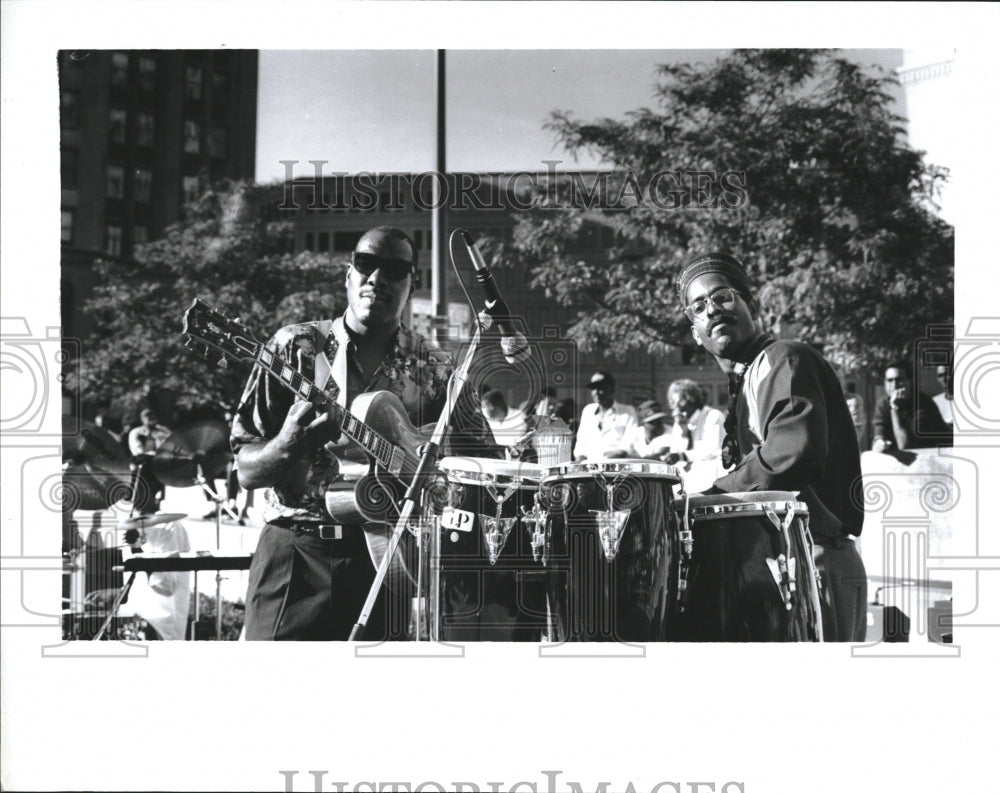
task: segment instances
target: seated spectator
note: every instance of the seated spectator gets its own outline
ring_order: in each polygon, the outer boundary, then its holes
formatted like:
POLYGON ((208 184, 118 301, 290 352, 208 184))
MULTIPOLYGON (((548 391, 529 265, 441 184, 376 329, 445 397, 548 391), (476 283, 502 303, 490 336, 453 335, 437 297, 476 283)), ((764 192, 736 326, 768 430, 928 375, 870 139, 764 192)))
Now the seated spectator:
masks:
POLYGON ((528 416, 518 409, 508 407, 503 393, 498 390, 490 390, 481 396, 481 409, 497 443, 505 447, 508 459, 521 459, 523 454, 528 450, 530 437, 529 433, 533 426, 528 416))
POLYGON ((953 415, 952 411, 953 395, 953 383, 954 377, 952 367, 949 363, 949 365, 941 365, 936 368, 936 378, 944 390, 932 398, 937 407, 942 418, 947 424, 953 427, 953 415))
POLYGON ((897 361, 886 368, 884 382, 886 395, 876 406, 873 424, 873 451, 888 453, 899 450, 935 447, 939 445, 952 445, 952 429, 943 419, 933 400, 926 394, 912 387, 912 381, 908 368, 897 361))
POLYGON ((639 405, 637 416, 639 424, 636 428, 632 444, 636 458, 663 460, 670 452, 671 437, 665 422, 668 414, 663 411, 659 403, 654 400, 648 400, 639 405))
POLYGON ((668 402, 674 421, 670 437, 670 453, 666 458, 667 462, 678 466, 684 479, 685 489, 689 492, 698 492, 709 488, 716 479, 725 473, 721 463, 722 446, 725 435, 724 423, 725 417, 722 412, 705 404, 704 393, 698 382, 688 379, 673 381, 668 388, 668 402))

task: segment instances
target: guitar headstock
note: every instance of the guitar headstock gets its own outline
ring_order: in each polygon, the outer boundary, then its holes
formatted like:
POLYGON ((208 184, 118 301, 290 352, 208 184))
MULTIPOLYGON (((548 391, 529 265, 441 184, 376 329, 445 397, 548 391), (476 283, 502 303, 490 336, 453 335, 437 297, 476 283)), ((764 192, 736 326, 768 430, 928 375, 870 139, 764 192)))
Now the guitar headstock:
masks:
POLYGON ((237 360, 255 361, 261 349, 261 344, 250 331, 236 320, 232 320, 196 298, 184 315, 185 347, 205 357, 209 357, 214 350, 237 360))

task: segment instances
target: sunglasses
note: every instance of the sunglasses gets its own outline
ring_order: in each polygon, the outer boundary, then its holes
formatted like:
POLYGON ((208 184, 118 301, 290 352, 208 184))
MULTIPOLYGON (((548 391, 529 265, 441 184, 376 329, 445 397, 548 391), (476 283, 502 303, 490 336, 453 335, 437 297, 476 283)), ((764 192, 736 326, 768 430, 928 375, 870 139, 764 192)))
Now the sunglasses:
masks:
POLYGON ((388 280, 396 282, 403 281, 412 271, 412 263, 401 259, 384 257, 374 254, 355 251, 352 255, 352 266, 363 276, 367 278, 378 269, 388 280))

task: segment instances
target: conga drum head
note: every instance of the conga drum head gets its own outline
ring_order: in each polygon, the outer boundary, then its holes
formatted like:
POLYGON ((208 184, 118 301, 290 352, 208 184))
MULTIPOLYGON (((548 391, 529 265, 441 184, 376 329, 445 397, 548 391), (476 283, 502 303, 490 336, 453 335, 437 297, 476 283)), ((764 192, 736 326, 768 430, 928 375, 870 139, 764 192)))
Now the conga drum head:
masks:
POLYGON ((709 516, 715 516, 721 519, 754 513, 763 513, 769 511, 785 513, 790 509, 801 515, 808 515, 808 507, 804 502, 798 501, 798 493, 787 491, 752 491, 692 496, 675 499, 672 505, 672 511, 682 514, 686 511, 691 518, 701 518, 709 516))
POLYGON ((543 470, 538 464, 521 461, 512 461, 489 458, 446 456, 440 460, 438 466, 452 481, 476 485, 489 483, 496 484, 509 484, 517 482, 519 487, 537 489, 543 470))
POLYGON ((589 479, 601 476, 614 478, 620 476, 632 476, 668 479, 678 483, 682 480, 679 471, 675 466, 659 461, 625 458, 587 460, 563 464, 545 469, 542 475, 542 482, 561 480, 589 479))

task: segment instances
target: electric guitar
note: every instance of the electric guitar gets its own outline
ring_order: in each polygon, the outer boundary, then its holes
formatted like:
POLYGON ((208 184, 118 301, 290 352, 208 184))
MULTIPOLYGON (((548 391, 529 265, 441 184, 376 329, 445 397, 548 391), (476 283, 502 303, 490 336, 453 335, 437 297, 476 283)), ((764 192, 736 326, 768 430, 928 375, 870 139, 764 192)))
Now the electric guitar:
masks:
MULTIPOLYGON (((378 391, 360 394, 353 401, 349 411, 337 403, 301 373, 279 359, 258 340, 248 328, 195 299, 184 315, 185 346, 209 359, 213 350, 236 361, 252 361, 293 394, 330 413, 342 432, 365 456, 352 460, 340 460, 343 480, 336 482, 325 495, 327 511, 336 522, 362 525, 373 564, 380 565, 399 512, 399 504, 417 468, 419 460, 416 450, 430 439, 429 433, 413 426, 401 401, 389 391, 378 391)), ((386 579, 393 588, 415 582, 416 542, 407 530, 386 579)), ((301 461, 290 468, 288 481, 303 481, 309 462, 301 461)))

